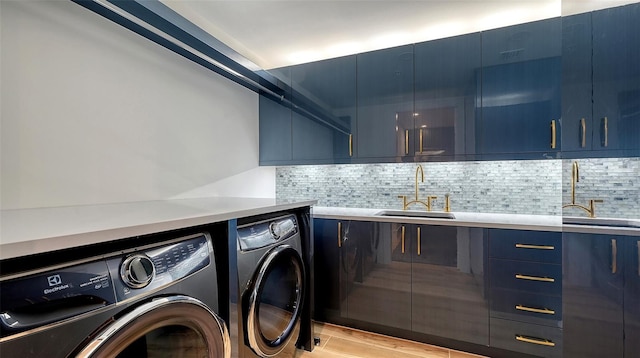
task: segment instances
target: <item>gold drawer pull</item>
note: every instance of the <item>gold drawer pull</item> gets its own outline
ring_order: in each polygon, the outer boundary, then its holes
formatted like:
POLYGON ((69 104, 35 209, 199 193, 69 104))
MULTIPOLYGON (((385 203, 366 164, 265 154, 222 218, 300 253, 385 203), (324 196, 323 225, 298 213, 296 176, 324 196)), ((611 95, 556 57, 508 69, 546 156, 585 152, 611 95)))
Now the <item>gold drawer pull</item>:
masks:
POLYGON ((342 223, 340 222, 338 222, 338 248, 341 248, 342 244, 342 237, 341 239, 342 233, 342 223))
POLYGON ((550 145, 551 149, 556 149, 557 144, 556 137, 556 120, 552 120, 551 123, 551 141, 550 145))
POLYGON ((545 277, 533 276, 518 274, 516 274, 515 277, 517 279, 530 280, 534 281, 551 282, 555 282, 555 279, 553 278, 545 277))
POLYGON ((515 244, 516 249, 517 248, 531 249, 548 250, 554 250, 555 248, 554 246, 542 245, 521 244, 520 244, 515 244))
POLYGON ((540 309, 540 308, 527 307, 527 306, 520 305, 517 305, 514 307, 518 310, 524 311, 538 313, 555 315, 555 311, 550 309, 544 308, 540 309))
POLYGON ((515 339, 519 341, 529 343, 546 346, 552 347, 556 346, 554 342, 549 340, 530 337, 528 337, 521 335, 515 335, 515 339))

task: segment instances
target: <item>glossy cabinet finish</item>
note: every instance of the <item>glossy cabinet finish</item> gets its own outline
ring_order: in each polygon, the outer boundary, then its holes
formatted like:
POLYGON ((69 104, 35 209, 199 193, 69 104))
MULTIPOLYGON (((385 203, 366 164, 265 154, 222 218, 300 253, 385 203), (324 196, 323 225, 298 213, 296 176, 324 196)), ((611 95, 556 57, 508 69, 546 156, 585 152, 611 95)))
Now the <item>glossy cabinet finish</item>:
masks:
POLYGON ((398 135, 399 127, 399 120, 414 112, 414 102, 414 60, 413 45, 407 45, 357 55, 357 112, 356 151, 358 158, 388 158, 409 156, 413 153, 406 154, 405 143, 398 135))
POLYGON ((589 156, 640 156, 640 70, 637 65, 640 60, 640 3, 623 6, 563 18, 562 80, 563 144, 563 157, 569 158, 589 156))
POLYGON ((480 114, 476 119, 476 142, 477 152, 485 159, 511 157, 516 159, 520 153, 526 158, 542 158, 555 157, 561 148, 559 119, 561 114, 561 22, 560 17, 482 32, 482 70, 477 74, 481 83, 480 114))
POLYGON ((411 331, 487 346, 488 342, 488 298, 485 272, 486 268, 486 229, 446 226, 412 225, 394 224, 395 241, 401 243, 403 228, 405 233, 405 251, 403 255, 397 246, 394 252, 398 260, 405 260, 410 256, 411 266, 411 331))
POLYGON ((640 238, 619 236, 588 234, 564 233, 564 294, 563 301, 565 316, 564 326, 565 336, 565 356, 595 357, 610 356, 631 358, 637 357, 640 351, 640 270, 638 256, 640 252, 640 238))
POLYGON ((435 157, 451 160, 462 158, 464 154, 472 154, 475 148, 473 130, 475 122, 475 104, 478 86, 476 72, 481 66, 481 36, 479 32, 466 35, 419 43, 414 46, 415 78, 415 111, 400 114, 398 134, 400 143, 405 143, 405 154, 418 156, 420 160, 429 160, 435 157))
POLYGON ((489 229, 490 283, 491 301, 490 308, 490 346, 538 356, 553 357, 561 357, 563 352, 562 263, 562 233, 556 232, 529 231, 501 229, 489 229))
POLYGON ((593 110, 594 132, 593 144, 595 150, 630 150, 633 155, 640 155, 640 87, 640 4, 629 5, 592 12, 593 40, 593 110))
POLYGON ((293 159, 309 159, 337 163, 348 162, 353 154, 353 139, 351 135, 356 125, 356 56, 353 55, 293 66, 290 68, 291 74, 292 100, 294 104, 294 134, 297 126, 310 128, 298 131, 303 135, 293 137, 294 148, 293 159), (318 116, 334 123, 345 131, 340 131, 309 119, 311 115, 318 116), (297 111, 302 107, 306 111, 297 111))
POLYGON ((290 108, 263 95, 259 95, 259 100, 259 156, 261 164, 286 164, 292 160, 292 113, 290 108))

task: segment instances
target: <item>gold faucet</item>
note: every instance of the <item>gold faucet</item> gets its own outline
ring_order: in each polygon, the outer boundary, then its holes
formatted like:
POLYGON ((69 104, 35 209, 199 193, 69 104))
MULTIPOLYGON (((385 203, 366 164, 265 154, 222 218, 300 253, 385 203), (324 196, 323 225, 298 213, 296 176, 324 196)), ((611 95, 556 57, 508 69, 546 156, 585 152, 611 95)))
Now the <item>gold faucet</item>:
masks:
POLYGON ((397 197, 403 199, 403 210, 407 210, 410 205, 415 204, 421 204, 426 207, 427 211, 431 211, 432 205, 432 201, 437 200, 437 196, 427 196, 427 202, 419 200, 419 179, 420 177, 420 182, 424 182, 424 171, 422 165, 419 164, 416 169, 415 180, 415 196, 414 200, 407 202, 407 195, 401 195, 397 197))
POLYGON ((575 193, 576 183, 579 182, 579 166, 577 161, 574 161, 572 165, 572 170, 571 193, 571 203, 562 206, 562 208, 570 207, 574 207, 579 208, 587 212, 588 216, 591 218, 595 218, 595 203, 603 203, 603 200, 597 199, 589 199, 589 207, 584 206, 579 204, 576 204, 575 199, 575 193))

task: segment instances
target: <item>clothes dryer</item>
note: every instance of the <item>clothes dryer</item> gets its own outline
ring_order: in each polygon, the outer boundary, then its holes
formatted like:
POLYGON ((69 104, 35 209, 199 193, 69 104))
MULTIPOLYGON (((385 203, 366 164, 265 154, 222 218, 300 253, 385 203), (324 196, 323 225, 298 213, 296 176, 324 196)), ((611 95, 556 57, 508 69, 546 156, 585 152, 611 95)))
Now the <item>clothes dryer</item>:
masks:
MULTIPOLYGON (((147 245, 140 247, 127 246, 120 250, 86 258, 21 272, 15 267, 9 267, 16 262, 3 262, 3 275, 6 270, 13 273, 0 277, 0 353, 3 358, 50 357, 230 357, 230 339, 225 323, 217 314, 218 306, 217 274, 211 238, 208 233, 195 233, 156 243, 154 237, 147 238, 147 245)), ((50 257, 58 253, 37 257, 44 262, 56 261, 50 257)), ((134 238, 126 241, 129 246, 139 242, 134 238)))

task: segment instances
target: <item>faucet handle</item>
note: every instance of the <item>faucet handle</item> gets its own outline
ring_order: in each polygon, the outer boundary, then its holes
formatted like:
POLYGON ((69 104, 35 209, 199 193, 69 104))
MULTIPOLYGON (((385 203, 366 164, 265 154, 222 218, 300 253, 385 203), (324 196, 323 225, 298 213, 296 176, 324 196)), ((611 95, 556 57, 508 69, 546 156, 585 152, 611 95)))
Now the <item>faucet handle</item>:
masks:
POLYGON ((431 196, 427 196, 427 211, 431 211, 432 202, 433 200, 437 200, 437 196, 429 195, 431 196))
POLYGON ((403 209, 401 210, 407 210, 407 196, 405 195, 398 195, 398 199, 399 198, 403 200, 403 209))
POLYGON ((450 194, 448 193, 446 194, 445 195, 445 199, 444 210, 445 212, 449 212, 451 211, 450 204, 450 194))
POLYGON ((595 203, 602 203, 605 201, 601 199, 592 199, 590 200, 589 201, 589 208, 590 212, 589 213, 589 217, 594 218, 596 217, 595 212, 595 203))

